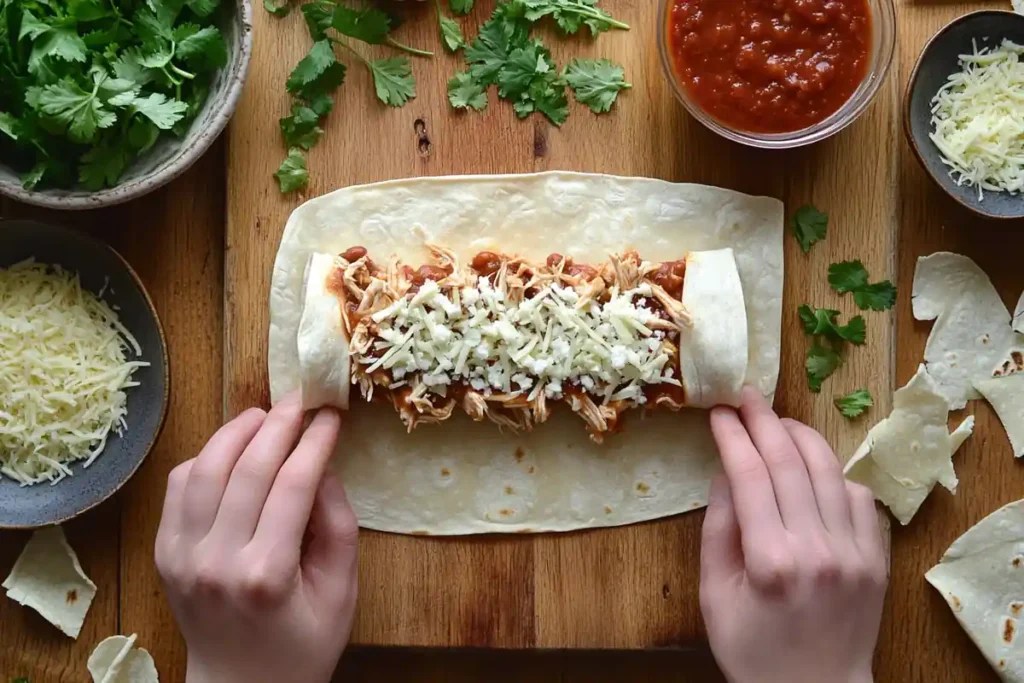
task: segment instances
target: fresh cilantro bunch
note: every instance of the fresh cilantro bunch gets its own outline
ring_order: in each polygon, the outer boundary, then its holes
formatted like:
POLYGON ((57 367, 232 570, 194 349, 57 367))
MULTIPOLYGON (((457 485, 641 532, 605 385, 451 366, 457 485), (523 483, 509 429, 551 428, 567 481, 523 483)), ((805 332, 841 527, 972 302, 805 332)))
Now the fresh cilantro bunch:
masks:
MULTIPOLYGON (((286 81, 286 88, 293 97, 291 113, 279 121, 282 138, 290 152, 275 175, 279 182, 281 192, 291 192, 309 184, 304 153, 317 143, 322 135, 321 120, 333 109, 333 94, 344 82, 347 66, 337 59, 335 47, 339 47, 362 63, 372 75, 378 99, 385 104, 399 108, 416 95, 415 82, 408 57, 400 56, 371 59, 364 56, 352 46, 352 40, 374 45, 386 45, 417 56, 433 56, 431 52, 417 49, 395 41, 390 35, 391 19, 386 13, 369 5, 351 6, 343 2, 334 3, 328 0, 314 0, 301 6, 307 29, 314 42, 306 56, 297 64, 286 81)), ((274 15, 282 16, 288 13, 290 5, 275 5, 273 0, 265 0, 265 8, 274 15)))
POLYGON ((522 119, 534 112, 543 113, 554 125, 561 125, 568 116, 567 86, 573 90, 577 100, 598 114, 609 111, 621 90, 631 87, 625 80, 623 69, 606 60, 575 59, 561 71, 542 42, 530 35, 532 24, 550 16, 563 34, 577 34, 585 25, 594 36, 613 28, 628 29, 628 25, 617 21, 597 6, 597 0, 506 0, 498 5, 491 17, 481 28, 476 39, 464 50, 468 69, 455 75, 449 82, 449 101, 454 108, 481 110, 487 107, 487 88, 496 84, 500 98, 512 101, 515 114, 522 119))
POLYGON ((228 63, 227 43, 217 26, 222 11, 217 0, 0 0, 0 158, 20 172, 25 189, 47 186, 67 188, 79 183, 89 191, 116 185, 125 169, 139 156, 151 148, 162 135, 182 136, 206 100, 213 74, 228 63))

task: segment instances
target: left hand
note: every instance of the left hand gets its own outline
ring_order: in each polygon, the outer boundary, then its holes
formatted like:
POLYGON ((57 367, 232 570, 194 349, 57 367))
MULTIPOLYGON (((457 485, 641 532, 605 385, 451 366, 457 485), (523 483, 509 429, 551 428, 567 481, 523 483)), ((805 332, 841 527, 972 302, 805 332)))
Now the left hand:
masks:
POLYGON ((188 646, 187 683, 273 681, 277 683, 328 683, 349 637, 356 600, 356 521, 339 480, 326 469, 338 438, 341 417, 333 409, 321 409, 303 431, 304 412, 297 396, 289 396, 267 413, 257 409, 248 410, 216 433, 199 455, 172 470, 154 554, 174 613, 188 646))

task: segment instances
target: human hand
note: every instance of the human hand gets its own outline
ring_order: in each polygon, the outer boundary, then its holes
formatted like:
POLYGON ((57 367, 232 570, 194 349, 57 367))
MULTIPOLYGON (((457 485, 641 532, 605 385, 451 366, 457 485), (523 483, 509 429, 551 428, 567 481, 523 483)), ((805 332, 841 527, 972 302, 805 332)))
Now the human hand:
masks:
POLYGON ((869 683, 887 582, 887 572, 873 497, 868 489, 844 479, 840 464, 828 444, 816 431, 791 419, 780 420, 757 390, 745 389, 740 413, 730 408, 714 408, 710 419, 726 473, 712 484, 703 530, 700 593, 701 606, 715 658, 731 683, 869 683))
POLYGON ((349 637, 356 600, 357 523, 340 482, 326 467, 337 441, 341 418, 332 408, 319 410, 307 429, 303 430, 304 413, 297 396, 288 396, 268 413, 251 408, 220 429, 198 456, 171 471, 154 556, 176 618, 188 646, 187 683, 272 681, 276 683, 317 683, 329 681, 349 637))

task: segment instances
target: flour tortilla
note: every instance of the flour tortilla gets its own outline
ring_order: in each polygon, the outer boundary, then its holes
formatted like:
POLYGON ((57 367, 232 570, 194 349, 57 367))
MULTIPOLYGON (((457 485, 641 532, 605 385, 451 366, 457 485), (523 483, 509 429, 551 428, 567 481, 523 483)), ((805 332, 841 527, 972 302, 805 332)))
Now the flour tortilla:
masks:
POLYGON ((994 512, 970 529, 950 546, 937 565, 924 576, 944 597, 961 625, 999 675, 1003 681, 1024 683, 1024 637, 1020 632, 1024 607, 1024 501, 1016 501, 994 512))
POLYGON ((1024 371, 1007 377, 990 379, 976 382, 975 387, 986 399, 995 410, 1006 431, 1012 446, 1015 457, 1024 457, 1024 371))
POLYGON ((158 674, 153 658, 146 650, 134 647, 137 636, 133 634, 129 637, 118 635, 108 637, 98 645, 88 659, 87 667, 93 679, 93 683, 158 683, 158 674))
MULTIPOLYGON (((691 316, 692 324, 681 334, 679 360, 686 407, 710 408, 716 405, 739 406, 748 363, 748 326, 742 287, 732 248, 687 254, 682 302, 691 316)), ((317 253, 312 255, 306 268, 304 306, 298 330, 298 349, 302 403, 305 408, 316 408, 327 405, 348 410, 351 381, 348 342, 342 320, 344 303, 331 288, 336 279, 337 261, 335 255, 317 253)))
POLYGON ((7 591, 7 597, 38 612, 48 621, 70 637, 77 639, 92 601, 96 593, 96 586, 85 574, 73 550, 67 542, 63 532, 59 526, 40 529, 35 532, 18 558, 10 574, 2 585, 7 591))
MULTIPOLYGON (((374 254, 393 254, 410 263, 428 262, 427 242, 444 245, 464 260, 483 250, 509 252, 540 261, 554 251, 589 264, 633 248, 644 258, 665 260, 698 251, 732 248, 746 306, 748 359, 745 381, 771 398, 779 372, 783 270, 783 207, 776 199, 752 197, 722 189, 644 179, 556 172, 545 174, 412 179, 344 189, 300 205, 289 218, 275 263, 270 297, 269 372, 273 401, 301 386, 298 340, 307 263, 313 253, 338 253, 359 244, 374 254)), ((709 481, 721 469, 705 412, 629 416, 624 432, 597 446, 590 441, 578 418, 562 410, 532 433, 513 435, 461 416, 408 434, 393 412, 352 400, 337 463, 362 527, 395 532, 449 535, 495 532, 542 532, 627 524, 671 515, 705 506, 709 481)))
POLYGON ((941 484, 952 493, 956 492, 958 483, 951 457, 973 431, 974 417, 970 416, 951 435, 948 431, 948 404, 938 384, 922 365, 909 383, 895 393, 893 413, 872 428, 864 441, 847 464, 844 471, 848 479, 861 483, 871 489, 877 499, 884 503, 902 524, 907 525, 936 484, 941 484))
MULTIPOLYGON (((1017 332, 1024 334, 1024 293, 1022 293, 1020 300, 1019 300, 1015 310, 1014 317, 1013 329, 1017 332)), ((1024 2, 1024 0, 1020 1, 1024 2)))
POLYGON ((981 398, 973 382, 1024 370, 1024 335, 1011 329, 1011 316, 987 275, 970 258, 946 252, 939 252, 918 260, 913 286, 913 313, 917 320, 936 320, 926 345, 924 358, 929 373, 938 383, 953 410, 962 409, 969 400, 981 398))

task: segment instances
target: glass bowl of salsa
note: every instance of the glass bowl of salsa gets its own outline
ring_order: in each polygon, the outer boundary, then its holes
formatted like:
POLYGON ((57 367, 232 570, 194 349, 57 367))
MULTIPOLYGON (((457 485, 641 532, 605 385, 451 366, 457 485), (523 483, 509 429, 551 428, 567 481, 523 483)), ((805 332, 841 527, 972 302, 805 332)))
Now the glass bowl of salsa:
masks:
POLYGON ((660 0, 659 48, 663 67, 675 94, 691 114, 710 129, 731 140, 756 147, 781 149, 806 145, 831 136, 849 125, 867 108, 886 76, 894 55, 896 23, 893 0, 660 0))

